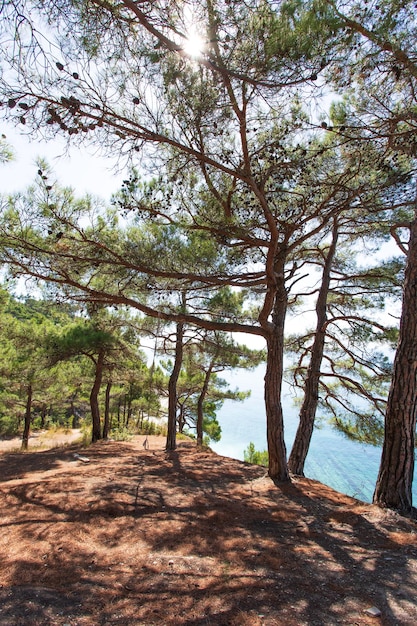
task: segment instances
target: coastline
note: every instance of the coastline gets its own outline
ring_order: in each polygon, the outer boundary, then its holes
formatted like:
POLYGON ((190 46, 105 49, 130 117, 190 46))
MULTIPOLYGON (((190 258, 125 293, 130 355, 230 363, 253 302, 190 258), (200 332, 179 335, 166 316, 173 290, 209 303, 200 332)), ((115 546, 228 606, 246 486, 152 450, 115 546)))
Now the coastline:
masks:
MULTIPOLYGON (((323 421, 319 421, 314 430, 311 444, 305 467, 305 476, 318 481, 333 488, 339 492, 371 503, 380 464, 381 448, 353 441, 323 421)), ((228 381, 231 387, 243 390, 251 389, 251 396, 243 402, 226 401, 217 416, 222 429, 221 442, 209 444, 213 451, 223 456, 243 460, 244 452, 251 441, 257 450, 267 449, 266 436, 266 419, 263 395, 263 385, 264 367, 260 366, 251 372, 237 371, 224 373, 223 377, 228 381)), ((289 392, 284 397, 285 442, 289 454, 298 424, 298 411, 289 392)), ((413 501, 417 503, 417 482, 414 478, 413 489, 413 501)))

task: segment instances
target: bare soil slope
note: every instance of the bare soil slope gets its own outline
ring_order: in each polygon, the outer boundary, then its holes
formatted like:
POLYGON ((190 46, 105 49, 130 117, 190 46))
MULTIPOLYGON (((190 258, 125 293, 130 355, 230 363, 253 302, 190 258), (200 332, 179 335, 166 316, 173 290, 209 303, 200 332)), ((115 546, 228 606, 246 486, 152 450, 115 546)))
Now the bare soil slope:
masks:
POLYGON ((245 626, 360 625, 415 625, 417 621, 417 523, 342 495, 314 481, 299 478, 290 485, 276 486, 261 468, 219 456, 211 452, 198 452, 192 442, 180 442, 176 452, 165 453, 163 438, 149 437, 150 449, 144 449, 142 436, 129 443, 101 442, 86 449, 71 447, 23 454, 4 452, 0 455, 0 625, 66 626, 129 625, 245 626), (372 606, 382 612, 378 618, 366 613, 372 606), (89 457, 88 464, 77 458, 76 454, 89 457))

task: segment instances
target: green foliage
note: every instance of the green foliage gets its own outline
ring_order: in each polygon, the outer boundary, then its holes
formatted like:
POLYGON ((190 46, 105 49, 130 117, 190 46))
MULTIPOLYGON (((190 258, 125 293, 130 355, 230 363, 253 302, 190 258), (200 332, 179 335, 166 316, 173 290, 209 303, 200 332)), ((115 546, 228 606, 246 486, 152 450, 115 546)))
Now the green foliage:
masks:
POLYGON ((90 323, 86 320, 82 322, 76 322, 66 328, 60 333, 49 337, 47 347, 52 364, 78 355, 85 355, 89 356, 97 354, 102 349, 108 350, 112 348, 114 344, 114 336, 109 332, 96 327, 94 323, 90 323))
POLYGON ((0 164, 3 164, 8 162, 12 160, 14 157, 13 151, 10 146, 6 143, 5 138, 3 135, 0 139, 0 164))
POLYGON ((382 446, 384 435, 384 424, 382 419, 374 414, 367 414, 364 412, 354 417, 350 414, 346 416, 340 415, 332 419, 330 423, 340 432, 344 434, 349 439, 376 446, 382 446))
POLYGON ((166 423, 159 424, 152 420, 144 420, 137 432, 143 435, 159 435, 166 436, 167 430, 166 423))
POLYGON ((266 450, 262 451, 257 451, 253 442, 250 442, 247 448, 244 452, 244 461, 248 463, 259 465, 263 466, 268 467, 268 453, 266 450))
POLYGON ((231 320, 239 319, 242 315, 242 310, 246 295, 244 291, 240 290, 233 290, 229 287, 225 287, 210 298, 207 304, 214 317, 217 317, 221 319, 233 319, 231 320))
MULTIPOLYGON (((5 291, 0 291, 0 331, 3 347, 0 359, 0 434, 6 435, 17 434, 21 430, 25 407, 26 380, 31 382, 33 391, 31 429, 38 429, 77 426, 81 419, 84 439, 88 436, 89 422, 89 396, 92 380, 91 359, 104 347, 107 351, 106 367, 113 378, 120 381, 119 393, 127 387, 130 403, 135 411, 139 409, 139 398, 142 403, 141 410, 151 409, 157 412, 159 404, 157 391, 149 386, 148 371, 137 348, 137 337, 128 319, 120 317, 115 322, 115 317, 110 321, 101 313, 102 329, 97 326, 98 318, 94 322, 74 316, 74 311, 67 305, 61 305, 45 300, 37 300, 28 297, 20 299, 14 298, 5 291), (112 330, 106 328, 105 324, 112 326, 112 330)), ((104 393, 99 401, 103 405, 104 393)))
MULTIPOLYGON (((270 33, 267 48, 269 53, 282 59, 290 59, 296 62, 314 61, 323 54, 324 50, 339 32, 341 25, 340 20, 330 12, 325 2, 317 2, 307 3, 300 0, 288 0, 282 3, 280 13, 270 13, 270 24, 266 32, 270 33)), ((323 65, 327 62, 322 57, 323 65)))
POLYGON ((331 121, 334 126, 342 126, 346 124, 348 119, 349 113, 349 105, 344 101, 338 101, 336 102, 332 102, 330 106, 329 112, 329 116, 331 121))
MULTIPOLYGON (((0 417, 0 436, 6 437, 18 435, 19 431, 19 424, 15 417, 8 414, 2 414, 0 417)), ((0 408, 0 411, 2 412, 5 410, 0 408)))
POLYGON ((217 419, 216 416, 206 412, 206 416, 203 420, 203 431, 207 437, 207 441, 219 442, 221 439, 221 428, 220 424, 217 419))
POLYGON ((112 428, 110 432, 110 438, 116 441, 128 441, 132 439, 133 435, 133 434, 128 428, 124 427, 120 427, 118 428, 112 428))
POLYGON ((84 420, 81 423, 81 433, 80 444, 86 447, 90 445, 92 436, 92 429, 91 424, 84 420))

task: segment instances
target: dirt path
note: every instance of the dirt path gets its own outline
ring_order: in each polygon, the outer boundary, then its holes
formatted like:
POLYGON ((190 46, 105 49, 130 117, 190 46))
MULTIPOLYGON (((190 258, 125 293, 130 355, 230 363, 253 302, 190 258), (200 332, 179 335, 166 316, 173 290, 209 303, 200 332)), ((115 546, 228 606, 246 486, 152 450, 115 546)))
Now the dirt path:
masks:
POLYGON ((176 452, 164 452, 165 439, 149 436, 149 450, 143 446, 144 436, 127 443, 101 442, 86 449, 75 447, 21 454, 0 454, 0 626, 254 626, 415 625, 417 621, 417 523, 342 495, 314 481, 299 479, 290 485, 275 486, 262 469, 208 452, 197 452, 193 443, 180 442, 176 452), (374 617, 366 612, 377 608, 382 614, 374 617), (88 462, 81 461, 76 454, 88 457, 88 462))

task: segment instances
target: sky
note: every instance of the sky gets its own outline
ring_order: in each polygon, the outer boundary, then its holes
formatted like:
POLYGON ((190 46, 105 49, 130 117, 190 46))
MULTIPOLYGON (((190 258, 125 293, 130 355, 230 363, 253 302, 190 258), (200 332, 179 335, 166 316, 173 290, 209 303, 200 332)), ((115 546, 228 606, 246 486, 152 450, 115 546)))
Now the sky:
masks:
POLYGON ((47 142, 43 140, 34 140, 29 135, 21 133, 12 125, 0 122, 0 135, 6 135, 5 140, 12 149, 15 158, 10 162, 5 164, 0 164, 0 194, 6 194, 22 191, 35 181, 37 173, 36 159, 40 157, 45 159, 53 169, 60 184, 73 187, 79 196, 89 193, 109 200, 112 193, 119 189, 123 179, 127 176, 120 172, 116 173, 111 161, 94 153, 93 148, 79 147, 74 146, 70 148, 69 155, 65 139, 59 137, 47 142))

